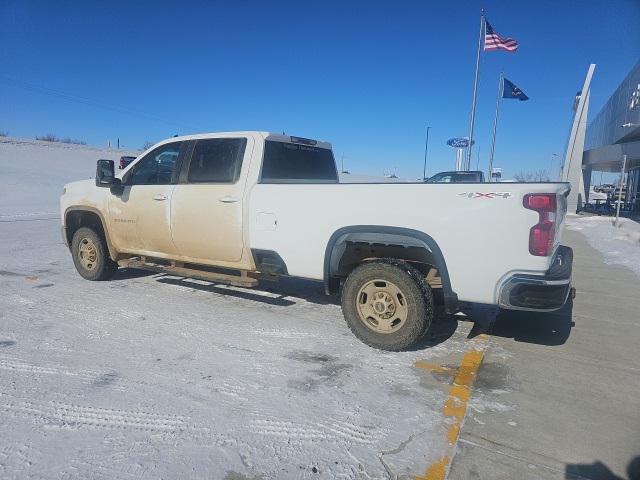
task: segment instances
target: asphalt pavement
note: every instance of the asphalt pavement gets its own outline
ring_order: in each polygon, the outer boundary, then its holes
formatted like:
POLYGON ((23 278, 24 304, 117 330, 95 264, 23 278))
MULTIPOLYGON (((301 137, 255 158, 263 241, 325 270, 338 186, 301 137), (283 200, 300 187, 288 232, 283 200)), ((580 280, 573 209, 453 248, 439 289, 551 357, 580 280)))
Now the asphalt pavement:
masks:
POLYGON ((628 269, 606 265, 580 232, 565 231, 563 242, 574 249, 573 283, 577 290, 576 299, 560 312, 545 314, 515 312, 501 313, 493 321, 483 361, 479 368, 464 424, 461 430, 448 479, 580 479, 607 480, 640 478, 640 289, 640 280, 628 269))

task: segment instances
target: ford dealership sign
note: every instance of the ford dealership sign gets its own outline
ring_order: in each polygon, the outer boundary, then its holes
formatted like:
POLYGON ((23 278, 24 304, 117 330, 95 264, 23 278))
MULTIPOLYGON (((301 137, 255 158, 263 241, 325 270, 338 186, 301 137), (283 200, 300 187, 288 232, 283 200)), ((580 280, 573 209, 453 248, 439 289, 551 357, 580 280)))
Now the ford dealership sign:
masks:
MULTIPOLYGON (((446 143, 448 143, 446 144, 454 148, 466 148, 469 146, 469 142, 468 138, 464 137, 457 137, 449 139, 446 143)), ((472 142, 472 144, 474 143, 476 142, 472 142)))

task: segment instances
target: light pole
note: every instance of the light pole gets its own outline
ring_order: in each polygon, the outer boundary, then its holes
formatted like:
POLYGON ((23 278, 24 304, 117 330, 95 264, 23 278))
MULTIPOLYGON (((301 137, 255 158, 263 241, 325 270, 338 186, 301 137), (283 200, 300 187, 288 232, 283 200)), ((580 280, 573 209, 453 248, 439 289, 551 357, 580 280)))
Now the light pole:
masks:
POLYGON ((423 177, 423 181, 427 180, 426 179, 426 175, 427 157, 428 150, 429 132, 429 131, 431 127, 432 126, 427 126, 426 131, 425 149, 424 158, 423 177))
POLYGON ((342 154, 341 159, 341 173, 345 174, 346 173, 350 173, 346 171, 344 167, 344 158, 345 158, 344 154, 342 154))
MULTIPOLYGON (((623 159, 621 173, 620 180, 619 184, 618 199, 616 207, 616 215, 615 226, 619 228, 619 213, 622 195, 622 191, 624 183, 624 174, 626 166, 627 154, 623 155, 623 159)), ((625 200, 626 202, 626 195, 625 200)))
POLYGON ((553 153, 551 157, 551 160, 549 173, 551 177, 550 180, 553 181, 554 181, 553 174, 553 170, 554 158, 559 156, 558 154, 554 153, 553 153))

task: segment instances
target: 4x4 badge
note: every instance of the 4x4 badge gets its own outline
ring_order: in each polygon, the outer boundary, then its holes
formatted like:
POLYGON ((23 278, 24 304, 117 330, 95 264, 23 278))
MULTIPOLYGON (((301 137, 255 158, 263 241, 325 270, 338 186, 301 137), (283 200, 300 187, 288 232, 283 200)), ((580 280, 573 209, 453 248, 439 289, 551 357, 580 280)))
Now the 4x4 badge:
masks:
POLYGON ((498 198, 508 198, 512 196, 511 192, 489 192, 485 193, 481 192, 464 192, 457 195, 462 196, 469 198, 491 198, 489 199, 498 198))

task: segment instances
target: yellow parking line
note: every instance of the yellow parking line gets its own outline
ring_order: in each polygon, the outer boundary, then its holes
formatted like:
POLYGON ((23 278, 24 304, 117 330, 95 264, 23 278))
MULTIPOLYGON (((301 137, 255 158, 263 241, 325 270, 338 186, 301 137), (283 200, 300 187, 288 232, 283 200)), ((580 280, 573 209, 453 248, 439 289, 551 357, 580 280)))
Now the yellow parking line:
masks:
MULTIPOLYGON (((455 446, 459 436, 461 426, 465 416, 469 399, 471 395, 473 383, 476 377, 478 369, 484 357, 484 350, 473 349, 465 353, 458 369, 453 369, 422 361, 415 362, 414 366, 436 372, 454 373, 454 378, 447 397, 443 407, 443 412, 448 429, 446 431, 446 437, 448 445, 448 454, 443 456, 428 467, 423 475, 416 477, 416 480, 444 480, 455 450, 455 446)), ((488 341, 488 335, 484 334, 475 337, 483 341, 488 341)))

